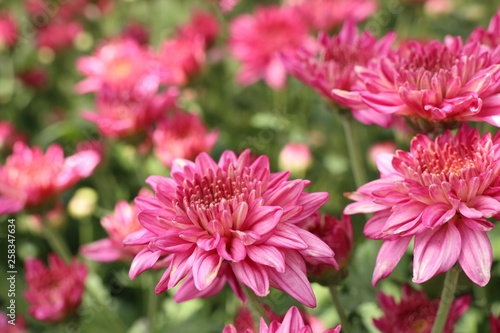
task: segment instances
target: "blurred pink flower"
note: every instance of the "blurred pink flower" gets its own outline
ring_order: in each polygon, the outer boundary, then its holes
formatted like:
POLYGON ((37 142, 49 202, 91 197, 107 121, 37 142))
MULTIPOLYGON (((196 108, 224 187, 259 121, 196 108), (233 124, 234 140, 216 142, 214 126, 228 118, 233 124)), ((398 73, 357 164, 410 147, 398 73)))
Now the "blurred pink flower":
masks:
POLYGON ((471 129, 466 125, 462 125, 455 137, 449 130, 433 141, 422 134, 417 135, 411 142, 410 152, 398 150, 394 155, 379 155, 377 162, 382 177, 362 186, 355 192, 346 196, 356 202, 347 206, 344 213, 351 214, 376 212, 365 225, 364 233, 368 238, 385 240, 378 255, 372 281, 374 285, 380 280, 388 276, 402 257, 410 241, 414 236, 413 283, 423 283, 439 273, 446 272, 458 261, 464 272, 475 283, 483 287, 489 282, 492 259, 492 248, 487 233, 494 225, 486 219, 500 214, 500 133, 492 139, 490 132, 480 137, 478 129, 471 129))
POLYGON ((487 29, 480 27, 475 28, 468 38, 468 42, 478 42, 486 46, 491 49, 497 48, 500 44, 500 9, 491 19, 487 29))
POLYGON ((289 143, 284 146, 279 155, 278 160, 279 166, 281 170, 288 170, 294 175, 303 175, 311 166, 313 161, 312 156, 311 150, 307 145, 299 143, 289 143))
POLYGON ((0 215, 19 212, 24 209, 32 209, 51 202, 59 194, 72 186, 81 179, 90 176, 100 161, 100 155, 93 150, 84 150, 65 158, 62 148, 56 144, 50 145, 45 154, 37 147, 31 148, 22 142, 16 142, 13 148, 13 153, 7 159, 4 165, 0 166, 0 215))
POLYGON ((286 80, 286 70, 280 56, 281 53, 287 53, 300 48, 310 49, 314 42, 308 35, 307 28, 296 11, 291 8, 273 6, 257 8, 253 15, 247 14, 239 16, 230 23, 230 39, 229 43, 231 51, 235 58, 241 62, 242 66, 238 75, 238 80, 241 84, 248 85, 253 83, 262 78, 272 88, 279 89, 284 87, 286 80))
POLYGON ((359 78, 356 85, 349 91, 338 89, 333 90, 334 97, 344 105, 363 103, 383 115, 394 114, 407 117, 420 131, 432 132, 436 124, 442 127, 451 127, 458 121, 485 121, 500 127, 499 100, 500 66, 492 61, 492 53, 477 43, 463 44, 460 38, 448 36, 444 42, 432 41, 424 45, 415 41, 406 42, 398 51, 389 53, 386 57, 376 58, 367 65, 356 69, 359 78), (428 123, 422 125, 423 121, 428 123))
POLYGON ((49 48, 57 52, 70 48, 78 35, 83 29, 80 23, 72 21, 55 20, 37 30, 35 39, 37 48, 41 48, 44 47, 49 48))
POLYGON ((42 261, 37 259, 28 259, 25 263, 27 291, 23 294, 28 302, 30 315, 41 321, 55 323, 61 321, 76 311, 80 304, 83 296, 85 279, 87 274, 87 269, 85 265, 80 263, 74 258, 71 264, 66 264, 54 254, 50 254, 48 260, 48 265, 46 268, 42 261))
POLYGON ((207 128, 202 122, 199 116, 185 112, 181 110, 176 110, 168 117, 163 118, 158 124, 152 135, 152 139, 154 147, 154 153, 167 167, 171 167, 172 163, 175 158, 181 158, 191 160, 202 152, 210 152, 217 140, 218 136, 218 132, 214 131, 207 133, 207 128))
MULTIPOLYGON (((439 300, 428 300, 424 291, 419 291, 413 290, 410 286, 405 284, 403 290, 401 300, 397 304, 394 298, 378 291, 377 295, 379 304, 384 314, 381 318, 373 320, 375 326, 383 333, 412 333, 416 332, 423 333, 430 333, 435 320, 439 304, 439 300)), ((467 310, 471 302, 472 297, 468 295, 460 297, 454 301, 451 307, 443 333, 454 333, 453 328, 456 322, 467 310)))
POLYGON ((500 333, 500 314, 496 319, 495 317, 492 312, 490 315, 490 323, 491 333, 500 333))
POLYGON ((81 94, 92 92, 97 92, 105 88, 115 91, 120 91, 135 98, 136 97, 149 96, 157 92, 160 82, 160 70, 159 65, 153 53, 148 50, 141 47, 135 40, 129 39, 120 39, 106 42, 98 48, 94 55, 81 57, 77 62, 77 69, 87 77, 76 85, 76 91, 81 94))
POLYGON ((378 5, 376 0, 285 0, 285 5, 294 6, 300 13, 311 28, 320 31, 329 31, 336 28, 341 25, 346 21, 350 20, 356 22, 364 20, 374 14, 377 9, 378 5))
POLYGON ((19 34, 17 22, 10 12, 1 11, 0 14, 0 51, 4 47, 8 48, 12 48, 16 43, 18 39, 18 34, 19 34))
POLYGON ((129 22, 126 26, 121 34, 122 38, 134 40, 137 44, 144 47, 148 44, 149 40, 149 32, 145 24, 137 22, 129 22))
POLYGON ((0 151, 10 151, 13 147, 15 143, 19 141, 26 142, 26 136, 16 131, 14 127, 10 122, 6 121, 0 121, 0 151))
POLYGON ((239 2, 239 0, 217 0, 220 8, 223 13, 227 13, 231 12, 234 8, 239 2))
POLYGON ((204 45, 207 46, 212 43, 213 43, 216 38, 219 31, 219 26, 218 22, 215 17, 207 13, 201 12, 195 12, 192 16, 190 21, 180 27, 177 32, 177 37, 183 39, 191 39, 200 37, 204 41, 204 45))
POLYGON ((44 88, 47 84, 48 80, 48 76, 47 72, 44 68, 38 67, 34 67, 18 73, 17 76, 25 86, 38 90, 44 88))
POLYGON ((328 200, 328 193, 309 193, 302 191, 310 182, 302 180, 288 181, 289 172, 270 173, 268 156, 261 156, 250 162, 250 151, 246 150, 238 158, 232 151, 224 151, 218 164, 205 153, 200 154, 193 162, 177 158, 172 165, 171 178, 152 176, 147 179, 156 194, 156 198, 136 197, 136 203, 139 208, 139 221, 145 229, 132 234, 125 240, 125 244, 145 246, 132 263, 129 274, 132 279, 153 266, 160 257, 169 256, 170 264, 156 288, 158 294, 185 280, 174 298, 179 302, 197 297, 206 297, 220 291, 227 281, 239 296, 243 298, 240 283, 246 285, 257 295, 262 297, 268 294, 270 286, 282 290, 309 307, 315 307, 316 301, 306 274, 305 262, 337 266, 332 250, 317 237, 298 226, 299 222, 313 214, 328 200))
POLYGON ((81 114, 83 118, 95 123, 102 134, 109 137, 122 138, 143 134, 148 130, 150 126, 164 115, 166 111, 174 106, 178 95, 178 90, 174 87, 157 94, 142 95, 124 94, 125 91, 119 91, 104 88, 97 97, 96 104, 96 112, 85 111, 81 114))
POLYGON ((11 304, 7 304, 5 307, 9 313, 1 312, 0 310, 0 332, 7 333, 28 333, 28 328, 26 322, 24 318, 15 308, 15 303, 13 306, 13 312, 9 310, 9 306, 12 306, 11 304))
POLYGON ((330 37, 324 33, 320 33, 318 38, 317 47, 313 52, 304 49, 285 55, 283 59, 288 71, 305 83, 313 88, 329 100, 349 107, 357 120, 365 124, 377 124, 384 127, 391 126, 393 116, 380 113, 372 110, 362 103, 347 103, 342 99, 336 99, 332 93, 332 89, 338 89, 351 91, 357 80, 355 66, 365 66, 372 58, 386 56, 395 38, 395 33, 389 33, 380 40, 367 31, 359 35, 354 21, 347 21, 338 35, 330 37))
POLYGON ((368 160, 372 166, 376 167, 376 162, 379 154, 393 154, 396 152, 397 148, 396 143, 392 141, 385 141, 383 142, 377 142, 373 144, 369 147, 368 154, 368 160))
MULTIPOLYGON (((312 327, 304 322, 302 315, 296 306, 292 306, 287 312, 285 316, 282 321, 273 320, 268 327, 265 321, 261 317, 260 324, 260 328, 259 333, 312 333, 312 327)), ((250 328, 246 328, 237 330, 235 326, 231 325, 227 325, 224 329, 222 333, 252 333, 257 332, 250 328)), ((340 333, 341 326, 339 324, 336 328, 332 329, 327 329, 322 333, 340 333)))
POLYGON ((116 204, 114 213, 101 218, 101 224, 108 234, 110 238, 105 238, 83 246, 79 249, 81 254, 89 259, 101 262, 111 262, 119 260, 132 260, 135 255, 137 255, 142 248, 129 246, 124 248, 123 241, 130 233, 143 229, 137 218, 138 210, 135 204, 129 204, 125 201, 120 201, 116 204))

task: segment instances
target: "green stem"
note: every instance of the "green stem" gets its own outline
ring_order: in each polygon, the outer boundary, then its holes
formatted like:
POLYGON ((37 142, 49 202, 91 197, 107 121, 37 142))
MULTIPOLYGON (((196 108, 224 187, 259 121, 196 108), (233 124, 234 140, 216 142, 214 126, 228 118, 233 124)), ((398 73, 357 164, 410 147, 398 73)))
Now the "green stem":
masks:
POLYGON ((440 333, 444 330, 452 303, 454 299, 454 294, 456 289, 459 273, 460 272, 459 268, 455 264, 446 274, 445 278, 439 306, 435 321, 432 329, 431 333, 440 333))
POLYGON ((261 301, 261 298, 256 295, 251 289, 244 285, 242 285, 242 288, 247 298, 247 299, 254 322, 256 324, 256 328, 260 326, 260 319, 261 317, 267 322, 265 323, 269 323, 269 319, 261 301))
POLYGON ((149 323, 149 331, 153 333, 157 332, 156 321, 156 314, 158 306, 158 301, 160 296, 155 294, 155 287, 157 282, 156 280, 155 271, 150 271, 145 273, 142 280, 144 285, 144 292, 146 293, 147 309, 147 315, 149 323))
POLYGON ((43 234, 53 251, 55 251, 57 255, 67 263, 71 262, 72 255, 66 243, 63 239, 58 231, 54 229, 44 214, 42 214, 43 228, 43 234))
POLYGON ((103 318, 109 323, 112 328, 112 332, 120 333, 127 332, 128 330, 121 320, 116 314, 115 311, 113 311, 105 304, 100 300, 99 291, 93 289, 91 284, 88 284, 86 290, 87 294, 91 299, 96 306, 97 312, 100 313, 103 318))
POLYGON ((367 182, 366 170, 364 164, 364 160, 361 148, 358 141, 358 138, 355 132, 355 127, 356 123, 351 113, 348 113, 341 110, 339 114, 342 121, 349 157, 353 172, 355 183, 358 188, 363 185, 367 182))
POLYGON ((333 285, 329 285, 328 287, 329 289, 332 301, 340 319, 343 333, 350 333, 351 331, 350 325, 346 314, 341 304, 338 291, 337 286, 333 285))
POLYGON ((78 223, 79 229, 79 239, 80 245, 86 244, 91 242, 93 239, 93 230, 92 221, 90 216, 86 216, 88 217, 83 217, 79 219, 78 223))

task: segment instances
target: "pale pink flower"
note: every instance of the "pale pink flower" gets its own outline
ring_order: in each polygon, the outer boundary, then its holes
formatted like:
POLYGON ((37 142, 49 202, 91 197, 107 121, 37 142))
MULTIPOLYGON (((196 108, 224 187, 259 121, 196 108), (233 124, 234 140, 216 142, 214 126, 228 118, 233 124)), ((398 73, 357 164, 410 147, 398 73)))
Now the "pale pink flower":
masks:
POLYGON ((10 48, 14 46, 18 40, 18 36, 19 32, 17 23, 11 13, 7 12, 0 12, 0 51, 4 47, 10 48))
POLYGON ((97 97, 96 104, 96 112, 85 111, 81 114, 83 118, 95 123, 103 135, 118 138, 124 138, 142 134, 149 130, 152 124, 162 117, 166 111, 174 106, 178 96, 178 90, 175 88, 171 88, 156 94, 140 95, 128 94, 124 94, 124 91, 114 90, 103 88, 97 97))
POLYGON ((302 180, 288 180, 289 172, 270 173, 268 156, 261 156, 252 162, 249 149, 237 157, 232 151, 224 151, 218 164, 205 153, 200 154, 193 162, 181 159, 174 160, 170 178, 151 176, 147 180, 157 196, 153 199, 139 196, 135 201, 140 211, 138 218, 144 229, 131 235, 124 242, 130 245, 146 245, 132 263, 129 274, 132 279, 151 267, 162 257, 168 256, 170 264, 156 288, 157 294, 172 288, 184 279, 183 283, 175 297, 178 302, 197 297, 205 297, 218 293, 227 281, 238 295, 242 298, 240 283, 247 286, 257 295, 262 297, 268 294, 271 286, 287 293, 307 306, 315 307, 316 301, 306 274, 306 263, 337 266, 332 250, 317 237, 298 226, 299 222, 313 214, 328 200, 328 193, 308 193, 303 190, 310 182, 302 180))
MULTIPOLYGON (((260 326, 259 333, 312 333, 312 327, 308 324, 305 323, 301 313, 296 306, 292 306, 287 312, 285 316, 282 321, 273 320, 268 327, 265 321, 261 318, 260 322, 260 326)), ((235 326, 231 325, 227 325, 224 329, 222 333, 254 333, 257 332, 249 328, 237 330, 235 326)), ((336 328, 323 331, 323 333, 340 333, 341 326, 339 324, 336 328)))
POLYGON ((365 67, 356 68, 359 79, 351 91, 334 88, 333 93, 337 100, 346 105, 363 103, 382 115, 393 114, 406 117, 419 131, 430 132, 453 126, 458 121, 485 121, 500 127, 499 102, 500 66, 493 61, 491 52, 477 43, 468 43, 464 45, 459 37, 448 37, 443 42, 434 40, 424 45, 414 40, 404 44, 398 51, 392 52, 384 57, 374 59, 365 67))
POLYGON ((378 5, 376 0, 285 0, 285 5, 294 6, 300 13, 311 28, 320 31, 329 31, 336 28, 345 22, 350 20, 356 22, 364 20, 374 14, 377 9, 378 5))
POLYGON ((355 67, 367 65, 370 60, 376 57, 386 56, 395 38, 395 33, 389 33, 379 40, 368 31, 359 34, 354 21, 348 21, 343 26, 339 34, 331 37, 323 33, 318 34, 317 48, 312 52, 304 49, 284 56, 284 62, 289 72, 333 102, 343 104, 351 109, 354 117, 359 121, 365 124, 377 124, 384 127, 391 126, 393 116, 379 113, 372 110, 362 103, 346 103, 341 99, 336 99, 331 89, 352 90, 357 78, 355 67))
POLYGON ((9 333, 28 333, 28 328, 26 322, 24 318, 15 307, 16 307, 16 303, 12 304, 8 304, 5 306, 7 313, 0 311, 0 332, 9 333), (8 309, 10 305, 11 309, 8 309))
POLYGON ((467 276, 476 284, 483 286, 489 282, 492 259, 492 248, 487 233, 494 225, 486 219, 500 214, 500 133, 492 139, 490 132, 480 137, 478 129, 470 129, 467 125, 463 125, 454 137, 449 130, 433 141, 420 133, 411 142, 410 152, 398 150, 394 155, 379 155, 377 162, 382 177, 362 186, 355 192, 347 195, 350 199, 358 201, 347 206, 344 213, 348 214, 367 213, 376 213, 368 220, 363 232, 368 238, 385 240, 378 255, 372 281, 374 285, 381 279, 389 276, 404 253, 410 241, 414 238, 413 275, 413 283, 423 283, 439 273, 447 271, 458 262, 467 276))
POLYGON ((500 333, 500 314, 496 319, 495 317, 492 312, 490 315, 490 323, 491 333, 500 333))
POLYGON ((46 268, 42 261, 37 259, 28 259, 25 263, 27 290, 24 295, 29 304, 29 312, 31 316, 41 321, 54 323, 59 322, 75 312, 81 303, 84 290, 84 285, 87 274, 87 267, 83 264, 81 264, 75 259, 69 264, 64 263, 61 259, 54 254, 50 254, 48 260, 48 265, 46 268))
POLYGON ((383 154, 393 154, 397 151, 397 146, 395 142, 391 141, 386 141, 382 142, 377 142, 373 144, 369 147, 368 154, 368 160, 373 167, 377 166, 376 165, 376 161, 378 157, 378 155, 383 154))
POLYGON ((234 8, 239 2, 239 0, 217 0, 220 8, 223 13, 227 13, 231 12, 234 8))
POLYGON ((238 75, 238 82, 246 85, 251 84, 262 78, 271 88, 278 89, 284 87, 286 80, 286 70, 280 55, 304 47, 310 49, 313 42, 308 35, 306 26, 296 11, 290 8, 272 6, 270 7, 259 7, 253 15, 248 14, 242 15, 232 21, 230 27, 230 49, 235 58, 241 62, 242 66, 238 75))
POLYGON ((100 46, 94 55, 81 57, 77 62, 77 69, 87 77, 76 85, 76 91, 81 94, 91 92, 97 92, 105 88, 118 91, 123 91, 130 95, 149 96, 157 91, 160 83, 160 70, 159 65, 153 53, 148 50, 141 47, 134 39, 121 39, 109 41, 100 46))
POLYGON ((116 205, 113 213, 106 216, 101 219, 101 224, 110 237, 93 242, 81 247, 80 252, 82 255, 90 259, 101 262, 111 262, 119 260, 132 260, 135 255, 143 248, 130 246, 124 247, 123 240, 130 234, 142 228, 138 220, 137 215, 139 212, 135 204, 130 204, 125 201, 119 201, 116 205))
POLYGON ((311 166, 313 161, 312 156, 311 150, 307 145, 299 143, 289 143, 284 146, 279 155, 278 160, 279 166, 281 170, 289 170, 292 174, 299 175, 303 175, 311 166))
POLYGON ((100 155, 93 150, 84 150, 65 158, 63 150, 58 144, 49 145, 45 155, 39 147, 30 148, 24 142, 16 142, 13 148, 13 153, 7 159, 4 165, 0 165, 0 215, 19 212, 24 209, 32 209, 53 201, 59 194, 72 186, 81 179, 90 176, 100 161, 100 155))
POLYGON ((217 141, 218 135, 217 131, 208 132, 206 127, 198 115, 185 112, 181 110, 176 110, 168 117, 166 117, 159 122, 152 135, 152 140, 154 147, 154 153, 167 167, 171 166, 174 159, 179 158, 193 160, 200 152, 205 152, 209 153, 217 141))
MULTIPOLYGON (((410 286, 405 284, 403 288, 402 298, 397 303, 394 298, 378 291, 377 295, 379 304, 384 314, 381 318, 373 320, 375 326, 383 333, 430 333, 435 320, 439 304, 439 300, 429 300, 426 296, 424 291, 419 291, 413 290, 410 286)), ((467 310, 471 302, 472 297, 469 295, 458 297, 452 304, 443 333, 454 333, 453 328, 456 322, 467 310)))

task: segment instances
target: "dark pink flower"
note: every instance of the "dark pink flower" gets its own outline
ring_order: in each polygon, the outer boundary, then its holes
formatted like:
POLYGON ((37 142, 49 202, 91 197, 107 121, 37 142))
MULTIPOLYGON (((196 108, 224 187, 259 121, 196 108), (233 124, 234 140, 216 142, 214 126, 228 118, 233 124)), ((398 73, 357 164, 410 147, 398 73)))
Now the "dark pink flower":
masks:
POLYGON ((29 304, 29 312, 31 316, 41 321, 54 323, 59 322, 75 312, 79 306, 81 302, 84 290, 84 284, 87 273, 87 269, 85 265, 79 263, 75 258, 70 264, 66 264, 54 254, 49 254, 48 267, 45 267, 42 261, 37 259, 28 259, 25 263, 27 290, 24 295, 29 304))
POLYGON ((85 150, 65 158, 62 148, 56 144, 50 145, 45 154, 38 147, 30 148, 23 142, 16 142, 13 148, 13 153, 7 159, 4 165, 0 166, 0 215, 19 212, 24 209, 36 208, 55 199, 59 194, 72 186, 81 179, 90 176, 100 161, 100 155, 93 150, 85 150))
POLYGON ((477 129, 470 129, 467 125, 463 125, 454 137, 449 130, 433 141, 420 133, 411 142, 410 152, 398 150, 395 155, 387 154, 379 155, 377 162, 381 174, 381 178, 361 186, 356 192, 346 195, 355 202, 346 207, 344 214, 375 213, 368 221, 363 232, 368 238, 385 240, 378 254, 372 282, 376 283, 390 274, 404 253, 410 241, 414 237, 413 282, 422 283, 440 273, 447 271, 458 262, 467 276, 476 284, 483 286, 489 282, 492 259, 492 248, 487 233, 494 225, 487 219, 500 213, 500 133, 493 138, 489 132, 481 137, 477 129))
POLYGON ((180 158, 192 160, 202 152, 210 152, 217 140, 218 136, 218 131, 213 131, 208 133, 206 127, 202 122, 199 116, 185 112, 181 110, 176 110, 170 116, 163 119, 158 123, 156 128, 152 135, 155 155, 169 168, 175 158, 180 158))
POLYGON ((177 37, 182 39, 186 39, 201 38, 204 42, 205 46, 207 46, 214 42, 216 38, 219 31, 219 26, 216 18, 211 15, 207 13, 201 12, 195 12, 192 16, 190 21, 179 28, 177 32, 177 37))
POLYGON ((306 263, 336 266, 333 251, 317 237, 298 226, 299 222, 315 213, 328 199, 328 193, 308 193, 303 190, 310 183, 300 179, 288 181, 289 172, 270 173, 268 157, 261 156, 251 163, 250 151, 246 150, 238 157, 231 151, 223 152, 218 164, 205 153, 200 154, 193 162, 176 158, 173 164, 170 178, 151 176, 147 180, 157 196, 153 199, 139 196, 135 201, 140 211, 139 220, 144 229, 129 236, 125 243, 131 245, 146 245, 133 261, 129 274, 132 279, 154 265, 161 257, 169 256, 170 264, 156 288, 157 294, 170 289, 184 279, 183 284, 174 298, 178 301, 215 294, 228 282, 241 298, 240 283, 250 288, 260 297, 267 295, 271 286, 284 291, 307 306, 315 307, 316 301, 306 274, 306 263))
POLYGON ((495 317, 492 312, 490 315, 490 323, 491 333, 500 333, 500 316, 496 318, 495 317))
POLYGON ((80 23, 72 21, 55 20, 37 30, 35 39, 37 48, 43 48, 41 47, 49 48, 57 52, 70 48, 78 35, 83 29, 80 23))
POLYGON ((129 22, 123 31, 121 35, 124 39, 131 39, 135 41, 138 45, 144 46, 148 44, 149 40, 149 32, 147 28, 144 24, 137 22, 129 22))
POLYGON ((406 42, 398 51, 390 53, 384 57, 374 59, 365 67, 357 68, 358 80, 352 91, 338 89, 332 90, 336 99, 346 105, 363 103, 382 115, 389 115, 393 114, 406 117, 420 131, 431 132, 435 130, 434 126, 451 127, 458 121, 485 121, 500 127, 500 116, 498 111, 500 79, 500 66, 493 61, 491 52, 477 43, 468 43, 464 45, 459 37, 448 37, 443 41, 432 41, 424 45, 415 41, 406 42))
POLYGON ((273 6, 258 8, 253 15, 247 14, 239 16, 231 22, 230 31, 230 49, 235 58, 241 62, 242 66, 238 75, 238 82, 246 85, 251 84, 262 78, 271 87, 275 89, 281 88, 285 85, 286 77, 286 70, 280 56, 281 53, 287 53, 303 47, 310 49, 313 42, 308 35, 307 28, 295 10, 288 8, 273 6))
POLYGON ((48 75, 46 70, 40 67, 34 67, 21 72, 17 74, 18 77, 22 82, 25 86, 35 89, 40 89, 44 88, 47 84, 48 80, 48 75))
MULTIPOLYGON (((383 333, 430 333, 435 320, 439 304, 439 300, 428 300, 424 291, 415 291, 408 285, 403 285, 403 291, 401 299, 397 304, 394 298, 381 292, 377 294, 379 304, 384 314, 381 318, 373 320, 375 326, 383 333)), ((453 328, 456 322, 467 310, 471 302, 472 297, 469 294, 456 299, 452 304, 443 333, 454 333, 453 328)))
POLYGON ((391 126, 393 116, 379 113, 372 110, 362 103, 346 103, 341 99, 336 99, 331 89, 352 90, 357 78, 355 70, 356 66, 365 66, 372 58, 384 56, 388 53, 395 38, 394 33, 389 33, 380 40, 367 31, 359 35, 354 21, 349 21, 344 24, 339 34, 331 37, 323 33, 319 34, 316 49, 312 52, 304 49, 284 56, 284 62, 289 72, 314 89, 331 101, 345 105, 351 109, 354 116, 361 122, 367 124, 377 124, 384 127, 391 126))
POLYGON ((17 23, 11 13, 7 12, 0 12, 0 51, 4 47, 8 48, 12 48, 16 43, 18 39, 18 33, 19 35, 17 23))

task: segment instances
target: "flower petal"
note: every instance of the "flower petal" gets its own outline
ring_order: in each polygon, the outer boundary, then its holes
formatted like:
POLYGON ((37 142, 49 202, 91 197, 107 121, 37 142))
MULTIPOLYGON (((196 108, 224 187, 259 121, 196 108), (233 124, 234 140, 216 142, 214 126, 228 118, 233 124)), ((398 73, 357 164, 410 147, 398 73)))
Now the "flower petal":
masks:
POLYGON ((267 270, 261 266, 255 264, 251 261, 241 261, 230 264, 236 277, 241 283, 247 286, 254 291, 256 295, 262 297, 266 296, 269 292, 269 278, 267 270))
POLYGON ((461 251, 458 260, 465 273, 472 281, 480 286, 484 286, 489 282, 491 274, 492 256, 492 246, 486 232, 473 230, 464 225, 459 224, 458 227, 462 241, 461 246, 461 251))
POLYGON ((375 286, 377 285, 378 281, 390 275, 401 258, 405 252, 412 237, 408 236, 409 237, 402 237, 395 240, 385 240, 381 247, 377 256, 375 267, 372 279, 372 285, 375 286))
POLYGON ((219 269, 222 263, 222 258, 216 253, 205 253, 207 252, 201 254, 194 260, 193 264, 192 271, 194 282, 196 288, 201 291, 209 287, 213 282, 218 275, 219 269))

